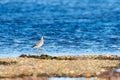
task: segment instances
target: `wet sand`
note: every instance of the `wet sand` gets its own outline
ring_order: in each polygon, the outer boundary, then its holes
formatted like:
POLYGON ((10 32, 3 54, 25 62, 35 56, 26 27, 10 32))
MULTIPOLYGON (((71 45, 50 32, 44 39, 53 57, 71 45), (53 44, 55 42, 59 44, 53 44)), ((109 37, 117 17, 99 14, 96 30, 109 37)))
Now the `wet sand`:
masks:
POLYGON ((119 56, 107 55, 98 55, 88 56, 90 55, 84 56, 53 56, 43 55, 39 57, 40 56, 22 55, 20 57, 14 58, 0 58, 0 78, 4 79, 5 78, 18 78, 30 76, 37 77, 45 76, 50 77, 55 77, 53 76, 62 77, 81 77, 81 76, 89 78, 92 77, 96 77, 104 72, 105 72, 112 68, 119 68, 120 64, 119 60, 120 58, 119 56))

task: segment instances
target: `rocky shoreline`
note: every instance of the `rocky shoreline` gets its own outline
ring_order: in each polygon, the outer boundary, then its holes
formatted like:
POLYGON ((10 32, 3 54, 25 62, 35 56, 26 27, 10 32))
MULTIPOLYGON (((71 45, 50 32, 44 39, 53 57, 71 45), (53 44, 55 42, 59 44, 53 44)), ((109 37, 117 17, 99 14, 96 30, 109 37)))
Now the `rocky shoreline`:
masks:
POLYGON ((84 77, 88 78, 92 77, 96 77, 109 70, 113 68, 119 68, 120 66, 120 61, 119 63, 120 57, 120 56, 112 55, 92 55, 74 56, 55 56, 43 55, 39 56, 29 55, 21 55, 20 57, 14 58, 0 58, 0 78, 4 79, 5 78, 19 78, 29 76, 34 76, 39 77, 44 76, 51 77, 55 76, 60 77, 84 77))

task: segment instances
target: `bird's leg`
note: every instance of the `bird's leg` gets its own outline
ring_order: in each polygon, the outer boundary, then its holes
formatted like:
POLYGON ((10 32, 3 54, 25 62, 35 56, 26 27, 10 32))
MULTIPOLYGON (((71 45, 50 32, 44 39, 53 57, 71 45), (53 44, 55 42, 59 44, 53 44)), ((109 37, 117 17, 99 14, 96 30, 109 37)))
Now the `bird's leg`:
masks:
POLYGON ((42 51, 38 48, 37 51, 39 55, 40 53, 40 57, 42 55, 42 51))
POLYGON ((40 49, 38 47, 37 50, 38 54, 40 51, 40 49))
POLYGON ((40 55, 44 55, 43 54, 42 50, 38 49, 40 50, 40 55))

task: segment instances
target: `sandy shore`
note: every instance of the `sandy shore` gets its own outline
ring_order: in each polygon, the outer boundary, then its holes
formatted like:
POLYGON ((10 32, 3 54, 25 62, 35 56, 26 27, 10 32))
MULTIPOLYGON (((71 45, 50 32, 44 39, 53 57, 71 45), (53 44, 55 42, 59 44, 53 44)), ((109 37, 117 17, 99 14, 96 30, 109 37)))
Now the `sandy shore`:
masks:
POLYGON ((0 78, 13 78, 17 77, 32 76, 50 76, 48 77, 56 76, 78 77, 82 76, 87 77, 97 76, 98 75, 114 67, 116 67, 115 68, 120 66, 120 62, 119 61, 120 57, 118 56, 107 55, 91 56, 59 56, 53 56, 55 57, 44 55, 40 57, 36 56, 30 56, 22 55, 21 57, 13 58, 0 58, 0 78))

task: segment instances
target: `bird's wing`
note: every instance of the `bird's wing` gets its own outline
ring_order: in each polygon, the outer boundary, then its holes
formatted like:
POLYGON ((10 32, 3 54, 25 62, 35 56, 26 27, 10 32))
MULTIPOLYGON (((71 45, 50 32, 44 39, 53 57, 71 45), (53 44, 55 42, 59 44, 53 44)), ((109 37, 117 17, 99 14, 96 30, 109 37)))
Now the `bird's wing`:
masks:
POLYGON ((37 45, 35 44, 31 47, 33 48, 37 45))
POLYGON ((35 43, 32 47, 33 48, 39 44, 39 42, 35 43))

